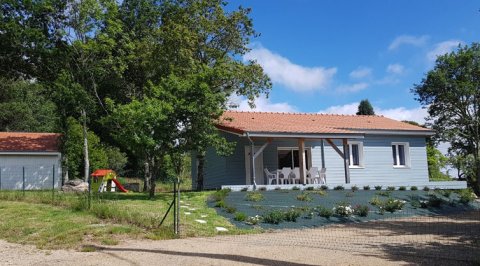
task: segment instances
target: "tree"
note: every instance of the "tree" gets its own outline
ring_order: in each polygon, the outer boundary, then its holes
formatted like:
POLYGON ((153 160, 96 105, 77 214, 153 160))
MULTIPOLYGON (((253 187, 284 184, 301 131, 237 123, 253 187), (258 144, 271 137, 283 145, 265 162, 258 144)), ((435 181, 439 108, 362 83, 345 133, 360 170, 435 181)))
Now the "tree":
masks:
POLYGON ((425 75, 420 84, 416 84, 412 90, 421 104, 428 108, 429 120, 436 133, 436 141, 445 141, 451 143, 450 153, 466 157, 473 156, 473 170, 471 174, 465 176, 468 184, 476 194, 480 196, 480 46, 477 42, 469 46, 459 46, 456 51, 438 57, 434 68, 425 75))
POLYGON ((361 101, 358 107, 358 111, 357 111, 356 115, 375 115, 374 109, 373 108, 368 99, 365 99, 361 101))

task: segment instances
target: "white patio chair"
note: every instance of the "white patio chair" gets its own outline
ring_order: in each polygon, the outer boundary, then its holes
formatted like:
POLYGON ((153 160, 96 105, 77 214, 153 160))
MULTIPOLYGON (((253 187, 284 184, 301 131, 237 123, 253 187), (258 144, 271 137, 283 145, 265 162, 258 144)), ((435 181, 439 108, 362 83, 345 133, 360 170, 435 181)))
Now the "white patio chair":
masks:
POLYGON ((320 183, 319 178, 318 167, 311 167, 307 172, 307 183, 312 184, 316 183, 320 183))
POLYGON ((295 167, 292 172, 292 175, 290 177, 291 184, 299 184, 300 182, 300 169, 297 167, 295 167))
POLYGON ((319 176, 319 180, 321 184, 326 184, 326 168, 322 168, 320 171, 319 176))
POLYGON ((278 184, 278 180, 277 173, 272 173, 266 168, 264 168, 264 172, 267 178, 268 184, 271 185, 274 180, 276 184, 278 184))
POLYGON ((290 175, 292 171, 292 169, 288 167, 284 167, 280 170, 279 176, 279 180, 282 184, 286 184, 284 183, 289 182, 290 175))

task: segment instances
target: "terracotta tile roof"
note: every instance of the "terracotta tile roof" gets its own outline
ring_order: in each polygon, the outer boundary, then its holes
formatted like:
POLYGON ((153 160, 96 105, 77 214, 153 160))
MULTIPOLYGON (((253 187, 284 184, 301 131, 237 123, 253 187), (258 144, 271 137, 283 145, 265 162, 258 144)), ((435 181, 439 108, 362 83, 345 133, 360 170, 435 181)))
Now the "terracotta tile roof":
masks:
POLYGON ((428 134, 431 130, 395 120, 380 116, 335 115, 329 114, 301 113, 285 113, 263 112, 252 112, 226 111, 221 118, 217 126, 219 129, 242 134, 246 132, 279 133, 327 134, 342 134, 363 133, 370 130, 387 131, 408 131, 423 132, 428 134))
POLYGON ((61 134, 53 133, 34 133, 12 132, 0 132, 0 152, 28 152, 26 151, 35 152, 55 152, 59 151, 59 142, 61 134))

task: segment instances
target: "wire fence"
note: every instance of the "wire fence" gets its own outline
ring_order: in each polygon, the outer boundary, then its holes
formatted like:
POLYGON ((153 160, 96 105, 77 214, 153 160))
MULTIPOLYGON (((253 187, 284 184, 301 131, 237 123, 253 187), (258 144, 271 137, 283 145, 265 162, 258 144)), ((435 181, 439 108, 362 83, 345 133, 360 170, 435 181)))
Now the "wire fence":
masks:
POLYGON ((10 165, 4 166, 0 165, 0 190, 41 190, 56 189, 60 188, 62 184, 61 169, 55 164, 39 164, 17 165, 10 165))

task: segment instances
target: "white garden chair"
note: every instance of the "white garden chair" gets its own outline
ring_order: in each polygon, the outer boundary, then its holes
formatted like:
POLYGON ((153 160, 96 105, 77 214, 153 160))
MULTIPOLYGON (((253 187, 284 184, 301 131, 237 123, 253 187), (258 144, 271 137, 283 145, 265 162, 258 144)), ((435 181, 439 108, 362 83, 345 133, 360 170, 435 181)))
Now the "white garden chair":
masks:
POLYGON ((322 168, 320 171, 319 176, 319 180, 321 184, 326 184, 326 168, 322 168))
POLYGON ((292 171, 292 169, 288 167, 283 167, 280 171, 279 175, 280 175, 279 179, 282 184, 284 184, 289 181, 290 175, 292 171))
POLYGON ((264 172, 267 178, 268 183, 270 186, 273 182, 274 181, 275 181, 277 185, 278 183, 278 178, 277 173, 272 173, 266 168, 265 167, 264 172))
POLYGON ((296 167, 295 167, 292 172, 292 176, 291 174, 290 179, 291 184, 299 184, 300 182, 300 168, 296 167))
POLYGON ((311 167, 307 172, 307 183, 312 184, 316 183, 320 183, 318 169, 318 167, 311 167))

